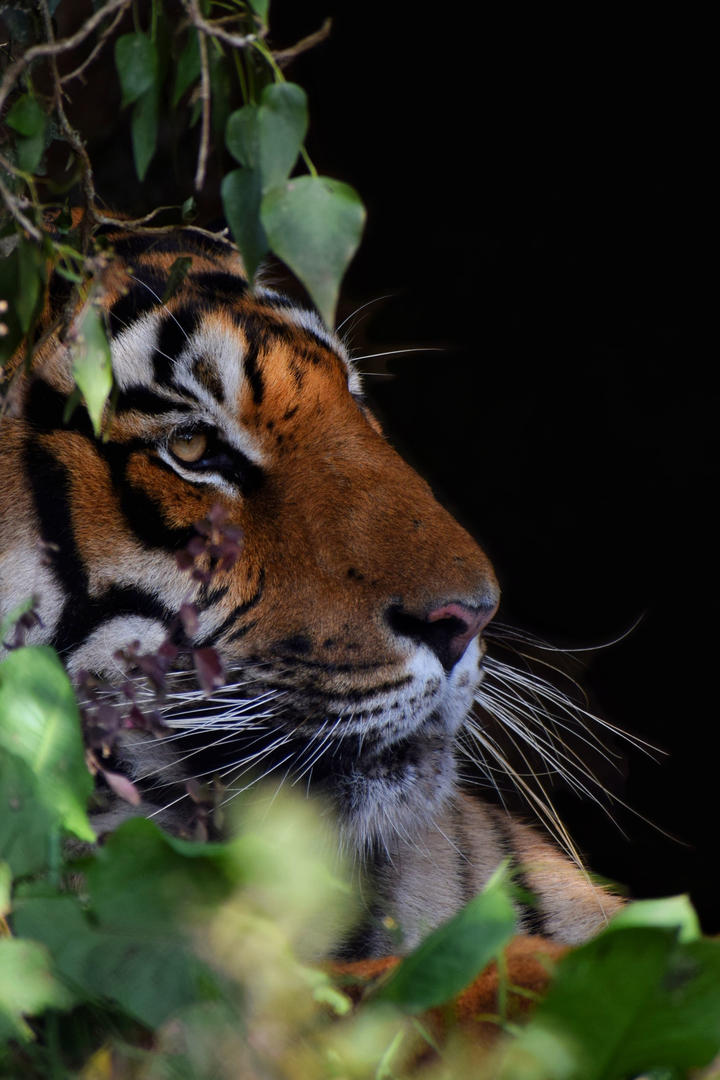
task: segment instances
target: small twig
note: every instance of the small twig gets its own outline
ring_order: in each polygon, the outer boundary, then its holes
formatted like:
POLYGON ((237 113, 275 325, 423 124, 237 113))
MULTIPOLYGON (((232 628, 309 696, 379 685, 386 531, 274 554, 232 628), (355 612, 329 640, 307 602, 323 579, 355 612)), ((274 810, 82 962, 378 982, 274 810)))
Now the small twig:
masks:
POLYGON ((91 52, 81 64, 71 72, 62 76, 60 81, 63 84, 81 76, 84 72, 94 61, 106 43, 109 37, 113 34, 126 12, 123 6, 116 13, 115 17, 104 30, 100 36, 95 46, 91 52))
POLYGON ((227 227, 220 231, 216 232, 192 225, 174 225, 151 227, 142 226, 142 222, 152 215, 132 221, 107 216, 93 209, 93 219, 95 223, 135 232, 142 235, 155 236, 166 235, 180 230, 192 232, 211 240, 226 243, 231 250, 238 251, 237 246, 226 236, 229 231, 227 227))
POLYGON ((68 38, 58 41, 54 40, 31 47, 7 68, 0 87, 0 111, 20 74, 36 59, 47 57, 55 57, 64 52, 70 51, 82 43, 96 28, 106 16, 120 9, 124 10, 130 6, 131 0, 108 0, 108 2, 83 23, 80 29, 68 38))
POLYGON ((120 228, 130 229, 134 229, 145 224, 159 214, 169 210, 176 210, 177 206, 172 205, 157 207, 142 217, 134 219, 124 219, 107 216, 101 212, 94 208, 93 218, 96 223, 102 225, 116 226, 120 228))
POLYGON ((24 229, 38 242, 42 241, 42 232, 23 214, 18 201, 7 188, 0 178, 0 194, 9 212, 21 226, 24 229))
MULTIPOLYGON (((95 203, 95 192, 92 165, 85 146, 80 136, 70 123, 64 109, 62 85, 57 65, 57 52, 48 53, 53 79, 55 106, 62 130, 70 144, 80 159, 83 175, 83 191, 85 199, 85 209, 80 228, 82 253, 87 251, 92 231, 93 222, 92 209, 95 203)), ((55 41, 53 28, 47 0, 40 0, 49 45, 61 44, 55 41)))
POLYGON ((206 39, 202 33, 198 33, 198 41, 201 72, 200 87, 200 97, 202 108, 201 131, 197 165, 194 183, 196 191, 200 191, 204 183, 210 136, 210 109, 211 101, 210 82, 206 39))
POLYGON ((277 51, 273 51, 273 57, 277 64, 281 67, 289 63, 300 54, 313 48, 329 37, 332 27, 332 19, 327 17, 320 28, 299 41, 294 45, 285 49, 277 51))
POLYGON ((225 30, 217 23, 212 23, 205 20, 199 10, 195 0, 184 0, 184 4, 194 26, 204 35, 216 38, 235 48, 243 49, 253 44, 263 34, 253 33, 245 35, 233 34, 225 30))

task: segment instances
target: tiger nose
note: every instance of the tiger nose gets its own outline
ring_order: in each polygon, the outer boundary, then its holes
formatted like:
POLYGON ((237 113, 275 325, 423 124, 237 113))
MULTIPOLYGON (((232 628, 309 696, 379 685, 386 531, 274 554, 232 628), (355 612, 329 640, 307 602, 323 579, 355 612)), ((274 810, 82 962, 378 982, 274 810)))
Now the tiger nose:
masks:
POLYGON ((396 605, 389 610, 388 619, 393 630, 397 633, 428 645, 439 659, 446 671, 450 672, 464 654, 472 639, 480 634, 496 613, 498 605, 498 597, 494 590, 477 606, 471 606, 461 602, 453 601, 433 610, 423 617, 414 616, 396 605))

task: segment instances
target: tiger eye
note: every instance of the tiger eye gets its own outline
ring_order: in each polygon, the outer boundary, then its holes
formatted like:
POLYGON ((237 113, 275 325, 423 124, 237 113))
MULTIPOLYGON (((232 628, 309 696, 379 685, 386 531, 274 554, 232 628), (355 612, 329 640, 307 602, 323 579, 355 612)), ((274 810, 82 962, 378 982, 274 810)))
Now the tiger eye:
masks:
POLYGON ((189 463, 197 463, 203 456, 207 448, 208 439, 206 434, 200 431, 186 434, 180 434, 173 437, 169 444, 170 452, 181 461, 189 463))

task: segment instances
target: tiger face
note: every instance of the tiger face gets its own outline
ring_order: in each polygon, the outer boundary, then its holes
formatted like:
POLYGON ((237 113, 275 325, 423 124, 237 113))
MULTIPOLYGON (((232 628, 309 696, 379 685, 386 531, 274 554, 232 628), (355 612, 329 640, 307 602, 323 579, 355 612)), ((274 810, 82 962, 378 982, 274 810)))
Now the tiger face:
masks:
POLYGON ((193 644, 215 647, 225 660, 231 687, 243 687, 244 710, 233 709, 227 688, 195 715, 180 708, 170 722, 191 732, 220 761, 255 762, 261 772, 284 763, 332 796, 350 842, 366 848, 381 838, 389 820, 397 830, 431 818, 454 784, 453 744, 481 677, 482 632, 498 605, 498 586, 486 555, 435 500, 427 484, 392 450, 363 399, 360 382, 343 344, 314 315, 268 289, 251 291, 231 247, 187 232, 149 241, 118 235, 103 282, 116 392, 104 439, 95 438, 83 408, 65 415, 72 389, 73 344, 51 339, 40 352, 31 374, 16 384, 0 435, 4 482, 0 499, 0 598, 5 611, 34 593, 42 622, 34 637, 53 643, 74 675, 82 669, 112 677, 115 651, 136 638, 146 650, 158 647, 183 604, 192 601, 200 614, 193 644), (206 584, 191 582, 175 560, 199 520, 219 511, 240 535, 240 554, 231 567, 206 584), (171 265, 186 254, 193 262, 180 290, 163 304, 171 265))

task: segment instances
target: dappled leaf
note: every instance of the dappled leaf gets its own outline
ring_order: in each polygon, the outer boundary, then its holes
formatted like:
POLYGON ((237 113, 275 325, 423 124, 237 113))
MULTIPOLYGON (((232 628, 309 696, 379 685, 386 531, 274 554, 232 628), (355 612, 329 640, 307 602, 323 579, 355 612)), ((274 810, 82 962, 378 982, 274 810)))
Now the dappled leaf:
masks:
POLYGON ((96 435, 100 434, 104 408, 112 386, 111 354, 104 323, 102 315, 93 303, 87 305, 76 332, 76 340, 73 350, 73 376, 83 396, 96 435))
POLYGON ((55 653, 42 645, 14 650, 0 663, 0 747, 22 759, 38 779, 37 797, 62 825, 82 839, 91 841, 95 838, 84 807, 92 789, 92 780, 86 767, 77 706, 69 679, 55 653))
POLYGON ((366 213, 357 194, 350 186, 337 181, 319 177, 301 177, 286 182, 281 188, 271 191, 263 197, 260 216, 271 248, 289 267, 306 287, 328 325, 333 325, 340 283, 345 270, 358 246, 366 213))
POLYGON ((494 876, 484 890, 451 919, 428 936, 416 950, 403 960, 377 995, 377 1000, 391 1002, 411 1012, 416 1012, 444 1003, 468 986, 473 979, 499 952, 515 932, 516 917, 511 898, 511 892, 506 873, 502 871, 494 876))

